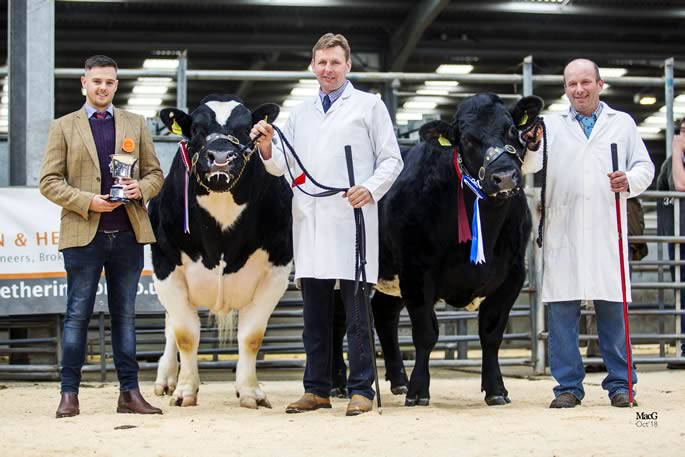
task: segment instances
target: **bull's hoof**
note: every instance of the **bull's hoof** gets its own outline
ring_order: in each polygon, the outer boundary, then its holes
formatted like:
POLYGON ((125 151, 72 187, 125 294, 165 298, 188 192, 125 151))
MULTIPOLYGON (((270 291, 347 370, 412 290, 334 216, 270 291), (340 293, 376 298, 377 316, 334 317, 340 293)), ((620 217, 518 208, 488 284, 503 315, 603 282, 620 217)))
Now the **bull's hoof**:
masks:
POLYGON ((407 397, 405 400, 405 406, 411 407, 416 406, 429 406, 430 402, 430 398, 428 397, 421 397, 415 396, 417 397, 407 397))
POLYGON ((408 387, 405 385, 398 385, 400 386, 391 387, 391 393, 394 395, 406 395, 408 392, 408 387))
POLYGON ((347 391, 346 387, 338 387, 331 389, 330 394, 331 397, 335 398, 339 398, 343 399, 347 398, 347 391))
POLYGON ((156 396, 160 396, 171 395, 174 391, 176 387, 175 385, 169 385, 155 384, 154 388, 154 392, 156 396))
POLYGON ((258 409, 259 407, 263 407, 271 409, 272 407, 271 403, 266 398, 260 399, 253 397, 246 396, 242 396, 240 399, 240 407, 251 409, 258 409))
POLYGON ((264 398, 262 399, 258 399, 257 402, 258 407, 264 407, 270 409, 272 409, 272 406, 268 399, 264 398))
POLYGON ((197 406, 197 397, 193 396, 186 397, 172 397, 170 401, 170 406, 177 406, 184 407, 193 406, 197 406))
POLYGON ((488 406, 498 406, 505 405, 511 403, 510 399, 506 396, 500 395, 490 395, 485 398, 485 401, 488 406))

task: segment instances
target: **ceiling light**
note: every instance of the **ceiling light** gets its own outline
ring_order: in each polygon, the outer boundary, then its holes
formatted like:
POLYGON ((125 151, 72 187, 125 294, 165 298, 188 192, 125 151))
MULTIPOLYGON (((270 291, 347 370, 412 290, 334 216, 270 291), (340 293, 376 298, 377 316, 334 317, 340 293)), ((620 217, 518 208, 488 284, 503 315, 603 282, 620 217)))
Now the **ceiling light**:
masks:
POLYGON ((293 107, 298 105, 304 102, 304 100, 300 99, 285 99, 282 106, 285 107, 293 107))
POLYGON ((129 106, 128 108, 127 106, 127 111, 137 114, 141 115, 147 118, 151 118, 156 117, 157 113, 157 110, 148 108, 134 107, 129 106))
POLYGON ((138 83, 170 83, 174 80, 170 77, 140 77, 135 81, 138 83))
POLYGON ((129 106, 130 105, 153 106, 160 106, 162 103, 162 97, 131 97, 128 101, 129 106))
POLYGON ((154 85, 137 85, 133 87, 132 92, 135 94, 158 95, 162 95, 167 93, 168 87, 164 86, 154 85))
POLYGON ((650 126, 660 126, 663 128, 665 128, 667 121, 665 116, 657 114, 653 114, 642 121, 642 124, 646 124, 650 126))
POLYGON ((449 91, 448 90, 428 89, 418 89, 415 94, 422 95, 427 95, 444 96, 449 95, 449 91))
POLYGON ((436 108, 437 104, 436 102, 422 101, 408 101, 403 104, 403 108, 407 109, 432 110, 436 108))
POLYGON ((145 59, 143 63, 143 68, 150 69, 176 69, 179 63, 178 59, 145 59))
POLYGON ((655 104, 657 100, 656 97, 652 96, 642 96, 639 100, 639 104, 642 105, 651 105, 655 104))
POLYGON ((600 67, 599 69, 600 75, 602 78, 607 77, 620 77, 626 74, 627 73, 627 69, 623 68, 618 68, 600 67))
POLYGON ((426 87, 427 86, 450 87, 455 87, 459 85, 459 81, 452 81, 434 80, 430 80, 432 81, 427 81, 424 83, 426 87))
POLYGON ((563 112, 568 110, 570 105, 571 104, 565 103, 561 103, 557 102, 559 103, 553 103, 548 106, 547 109, 548 112, 563 112))
MULTIPOLYGON (((685 105, 681 105, 679 104, 673 106, 673 112, 674 116, 680 116, 685 115, 685 105)), ((665 113, 667 112, 667 108, 666 106, 662 106, 658 111, 661 113, 665 113)))
POLYGON ((474 66, 465 64, 443 64, 436 69, 436 73, 441 74, 467 74, 473 71, 474 66))
POLYGON ((659 127, 647 126, 638 126, 638 130, 640 134, 657 134, 663 129, 659 127))
POLYGON ((290 95, 297 96, 311 96, 316 95, 320 92, 318 87, 296 87, 291 90, 290 95))
POLYGON ((399 111, 396 115, 396 119, 401 120, 422 120, 424 115, 420 112, 415 112, 399 111))

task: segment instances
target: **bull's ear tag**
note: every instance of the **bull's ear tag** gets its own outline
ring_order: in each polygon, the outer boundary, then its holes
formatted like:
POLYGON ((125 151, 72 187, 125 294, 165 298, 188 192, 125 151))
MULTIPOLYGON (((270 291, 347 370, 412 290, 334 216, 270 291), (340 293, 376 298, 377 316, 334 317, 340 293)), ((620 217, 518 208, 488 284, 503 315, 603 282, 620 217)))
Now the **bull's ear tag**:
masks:
POLYGON ((442 134, 438 137, 438 141, 440 145, 445 147, 452 146, 451 142, 444 136, 442 134))
POLYGON ((521 119, 518 124, 519 127, 525 125, 528 121, 528 114, 525 110, 521 119))
POLYGON ((182 130, 176 119, 174 119, 172 124, 171 129, 172 133, 176 134, 177 135, 182 135, 182 130))

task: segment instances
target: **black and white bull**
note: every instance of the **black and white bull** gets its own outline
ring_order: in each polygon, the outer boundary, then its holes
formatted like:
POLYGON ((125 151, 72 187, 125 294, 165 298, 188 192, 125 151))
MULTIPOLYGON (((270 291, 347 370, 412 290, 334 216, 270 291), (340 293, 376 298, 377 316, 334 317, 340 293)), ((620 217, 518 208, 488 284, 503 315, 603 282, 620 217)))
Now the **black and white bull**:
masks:
MULTIPOLYGON (((524 148, 519 140, 518 124, 533 121, 543 106, 538 97, 524 97, 510 112, 495 94, 479 94, 465 100, 459 108, 452 125, 439 121, 426 124, 420 131, 422 141, 406 154, 404 170, 380 204, 380 264, 379 281, 373 302, 376 327, 385 357, 387 376, 395 393, 407 391, 405 405, 429 405, 429 356, 438 338, 438 323, 434 309, 435 302, 442 300, 455 307, 478 310, 480 340, 482 348, 482 389, 488 406, 510 403, 500 372, 498 354, 509 313, 525 280, 524 256, 531 229, 531 218, 525 195, 522 191, 521 158, 524 148), (461 172, 478 180, 485 197, 479 204, 485 262, 474 264, 470 260, 472 242, 458 242, 458 182, 457 165, 461 172), (398 343, 397 327, 402 305, 407 307, 411 321, 416 360, 408 385, 398 343)), ((462 222, 472 227, 475 194, 464 185, 463 190, 467 220, 462 222)))
POLYGON ((236 378, 236 392, 243 407, 271 406, 258 384, 256 374, 256 359, 270 315, 286 289, 292 265, 291 206, 292 193, 284 180, 268 174, 254 149, 247 147, 250 142, 249 132, 254 123, 262 119, 275 120, 279 110, 277 104, 262 105, 253 114, 234 96, 210 95, 189 115, 177 109, 163 109, 160 116, 169 129, 183 135, 188 140, 178 150, 159 195, 149 203, 149 211, 157 241, 151 248, 157 294, 166 311, 166 346, 159 363, 155 389, 157 395, 172 394, 171 405, 196 406, 199 383, 197 353, 200 336, 200 324, 197 307, 207 308, 217 316, 225 316, 233 310, 239 310, 237 338, 239 350, 236 378), (189 231, 183 228, 186 217, 189 231), (177 359, 180 350, 180 375, 177 359), (187 151, 185 162, 183 148, 187 151))

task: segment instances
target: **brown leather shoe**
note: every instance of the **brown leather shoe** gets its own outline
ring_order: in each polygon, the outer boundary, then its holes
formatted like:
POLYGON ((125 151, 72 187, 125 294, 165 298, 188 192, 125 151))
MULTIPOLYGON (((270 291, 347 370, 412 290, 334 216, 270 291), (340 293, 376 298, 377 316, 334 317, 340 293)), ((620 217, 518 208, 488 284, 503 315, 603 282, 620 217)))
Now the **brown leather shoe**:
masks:
POLYGON ((149 414, 162 414, 162 410, 149 404, 142 396, 139 390, 135 389, 127 392, 120 392, 117 409, 117 413, 149 414))
POLYGON ((286 413, 299 413, 316 410, 322 408, 331 408, 331 404, 329 398, 319 396, 315 394, 306 392, 299 400, 289 404, 286 408, 286 413))
POLYGON ((71 417, 79 415, 80 411, 79 406, 78 394, 73 392, 62 392, 60 402, 58 408, 56 412, 56 418, 71 417))
POLYGON ((357 394, 353 394, 347 407, 346 416, 354 416, 362 414, 371 411, 373 404, 372 400, 364 396, 357 394))

